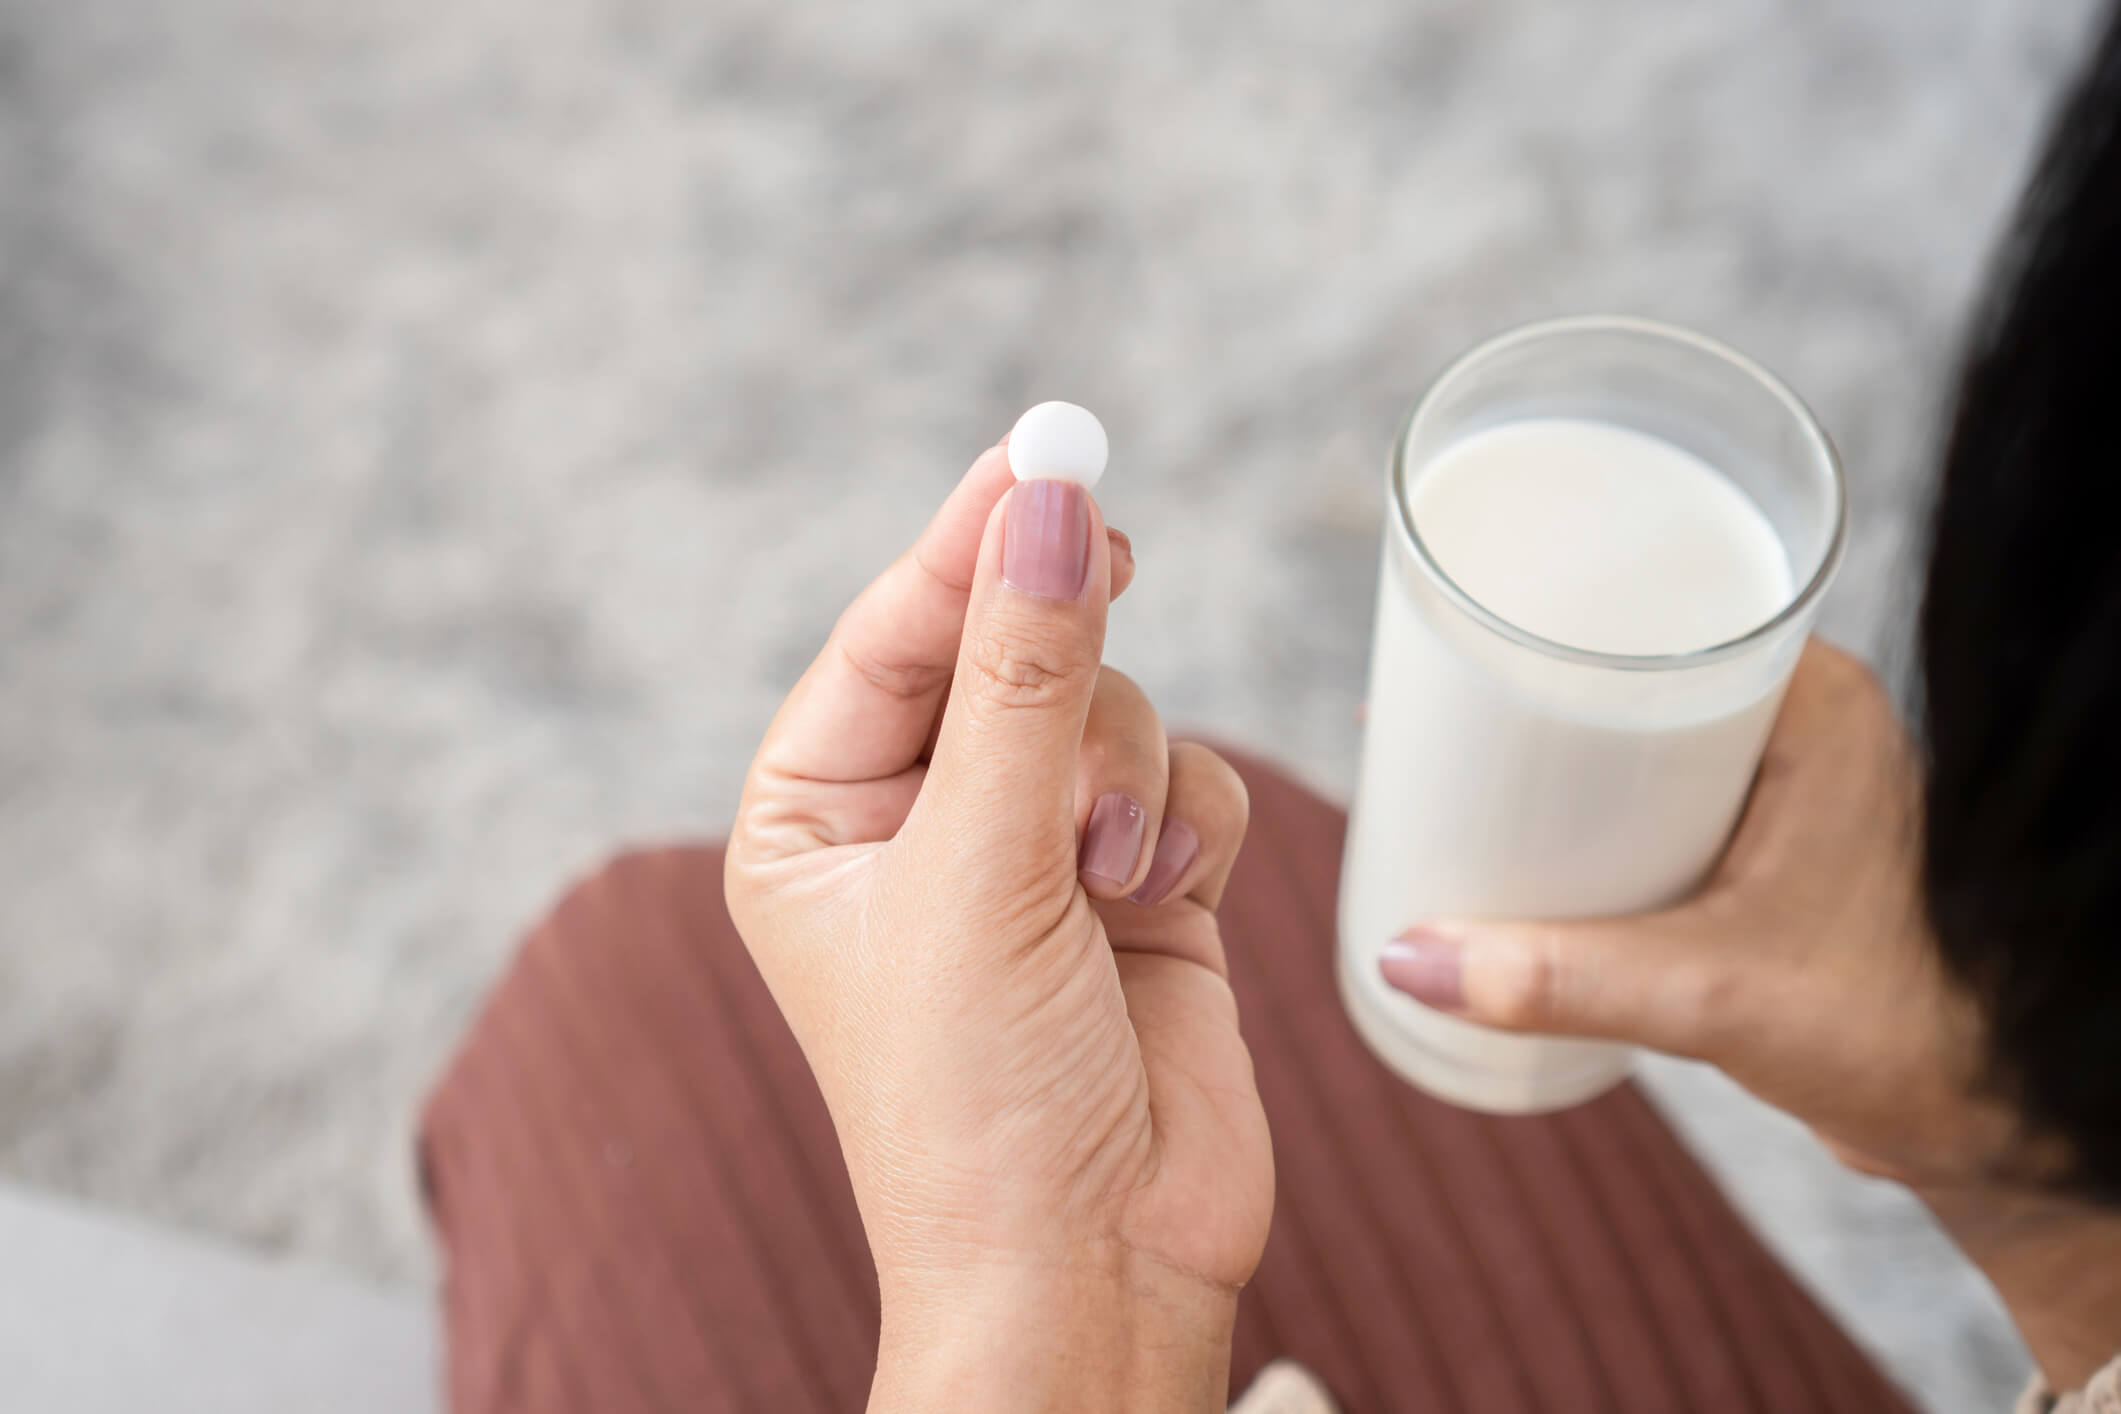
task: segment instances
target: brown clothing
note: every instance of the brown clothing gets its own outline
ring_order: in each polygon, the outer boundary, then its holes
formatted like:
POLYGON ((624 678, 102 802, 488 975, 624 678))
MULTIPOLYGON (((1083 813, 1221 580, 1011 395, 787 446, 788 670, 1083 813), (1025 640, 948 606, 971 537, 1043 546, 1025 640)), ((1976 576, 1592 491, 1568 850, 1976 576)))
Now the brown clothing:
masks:
MULTIPOLYGON (((829 1118, 809 1072, 723 910, 720 849, 692 845, 626 854, 574 888, 528 939, 431 1100, 421 1134, 424 1180, 446 1261, 447 1383, 454 1414, 860 1410, 874 1369, 878 1313, 876 1280, 829 1118)), ((1602 1414, 1875 1414, 1908 1408, 1884 1378, 1764 1249, 1641 1094, 1631 1085, 1557 1116, 1500 1118, 1459 1111, 1407 1087, 1370 1056, 1344 1016, 1331 971, 1343 812, 1269 768, 1238 758, 1251 792, 1253 826, 1221 910, 1232 980, 1273 1136, 1278 1183, 1271 1241, 1236 1318, 1231 1390, 1243 1390, 1272 1358, 1287 1355, 1319 1377, 1345 1411, 1598 1411, 1602 1414)))

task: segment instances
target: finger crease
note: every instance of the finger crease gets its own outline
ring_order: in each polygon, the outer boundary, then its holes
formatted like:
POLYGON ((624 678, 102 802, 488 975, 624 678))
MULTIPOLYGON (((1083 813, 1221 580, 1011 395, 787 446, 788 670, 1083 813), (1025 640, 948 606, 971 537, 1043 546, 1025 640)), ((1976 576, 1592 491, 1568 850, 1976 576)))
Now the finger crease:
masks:
POLYGON ((920 547, 916 547, 913 558, 917 566, 934 582, 958 596, 968 598, 972 585, 972 578, 968 575, 962 582, 955 580, 933 567, 920 547))
POLYGON ((848 666, 867 683, 889 696, 903 700, 915 700, 929 695, 946 685, 952 675, 952 666, 948 664, 886 662, 857 652, 842 642, 838 642, 838 651, 848 666))

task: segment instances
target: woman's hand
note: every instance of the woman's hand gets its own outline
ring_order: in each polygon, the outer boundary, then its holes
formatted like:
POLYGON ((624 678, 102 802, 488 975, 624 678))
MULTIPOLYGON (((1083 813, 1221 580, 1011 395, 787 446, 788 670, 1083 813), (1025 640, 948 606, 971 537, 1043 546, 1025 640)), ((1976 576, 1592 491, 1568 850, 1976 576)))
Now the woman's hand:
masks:
POLYGON ((1977 1002, 1947 976, 1923 914, 1919 870, 1920 773, 1908 738, 1873 675, 1851 656, 1814 642, 1797 668, 1741 824, 1714 875, 1693 900, 1655 915, 1566 923, 1443 920, 1414 931, 1385 958, 1386 977, 1417 998, 1498 1027, 1618 1039, 1715 1063, 1759 1096, 1803 1120, 1851 1167, 1911 1184, 2000 1291, 2053 1388, 2073 1389, 2109 1358, 2121 1336, 2121 1216, 2052 1188, 2069 1156, 2026 1129, 1988 1087, 1986 1033, 1977 1002))
POLYGON ((1949 979, 1927 931, 1919 888, 1919 772, 1910 743, 1881 687, 1861 662, 1815 641, 1797 667, 1744 816, 1727 852, 1702 891, 1679 907, 1643 916, 1572 922, 1431 921, 1386 949, 1386 979, 1425 1002, 1504 1029, 1616 1039, 1713 1062, 1759 1096, 1803 1120, 1852 1167, 1922 1185, 1948 1187, 1995 1180, 2024 1161, 2008 1111, 1980 1095, 1985 1040, 1975 1002, 1949 979))
POLYGON ((1168 747, 1156 714, 1131 681, 1100 666, 1108 600, 1131 575, 1131 556, 1081 489, 1053 481, 1014 485, 1001 447, 982 455, 913 549, 857 598, 775 719, 752 765, 727 857, 731 913, 818 1078, 840 1137, 878 1272, 885 1315, 873 1407, 1222 1409, 1236 1292, 1258 1263, 1272 1206, 1272 1154, 1212 915, 1245 830, 1246 795, 1233 769, 1200 747, 1168 747))

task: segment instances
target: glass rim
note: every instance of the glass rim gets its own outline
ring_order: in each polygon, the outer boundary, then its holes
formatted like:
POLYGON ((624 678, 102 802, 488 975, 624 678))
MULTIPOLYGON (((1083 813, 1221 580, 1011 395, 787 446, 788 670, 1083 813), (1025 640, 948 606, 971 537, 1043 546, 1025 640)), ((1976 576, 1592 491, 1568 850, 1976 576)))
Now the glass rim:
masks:
POLYGON ((1680 326, 1632 316, 1582 315, 1559 317, 1521 325, 1486 339, 1454 358, 1431 383, 1403 423, 1391 455, 1390 482, 1399 536, 1429 579, 1452 604, 1490 632, 1542 655, 1588 666, 1638 672, 1667 671, 1697 667, 1741 656, 1809 611, 1829 586, 1843 557, 1848 536, 1848 501, 1845 474, 1837 449, 1811 409, 1786 383, 1754 360, 1715 339, 1680 326), (1407 449, 1422 422, 1444 392, 1486 360, 1521 344, 1560 335, 1611 331, 1659 339, 1728 364, 1767 390, 1790 414, 1826 471, 1834 502, 1832 531, 1817 569, 1776 614, 1737 637, 1683 653, 1649 655, 1619 654, 1575 647, 1531 633, 1481 604, 1444 571, 1416 530, 1407 485, 1407 449))

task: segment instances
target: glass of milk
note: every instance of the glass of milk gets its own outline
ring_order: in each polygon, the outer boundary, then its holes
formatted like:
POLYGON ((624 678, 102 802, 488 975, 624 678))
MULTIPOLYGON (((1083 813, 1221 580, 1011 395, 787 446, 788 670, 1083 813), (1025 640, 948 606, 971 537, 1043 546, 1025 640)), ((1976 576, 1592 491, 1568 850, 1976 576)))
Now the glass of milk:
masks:
POLYGON ((1433 917, 1584 917, 1654 909, 1689 894, 1715 863, 1740 813, 1780 699, 1845 545, 1845 492, 1835 449, 1791 390, 1750 360, 1698 334, 1629 318, 1575 318, 1524 327, 1480 347, 1446 370, 1414 411, 1393 452, 1362 762, 1344 859, 1339 912, 1338 977, 1349 1016, 1374 1052, 1415 1085, 1451 1102, 1493 1112, 1538 1112, 1581 1102, 1619 1082, 1631 1064, 1625 1046, 1506 1034, 1424 1007, 1383 983, 1378 955, 1395 934, 1433 917))

